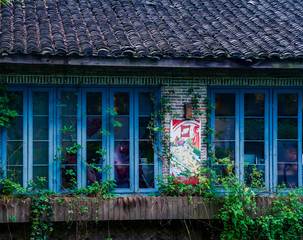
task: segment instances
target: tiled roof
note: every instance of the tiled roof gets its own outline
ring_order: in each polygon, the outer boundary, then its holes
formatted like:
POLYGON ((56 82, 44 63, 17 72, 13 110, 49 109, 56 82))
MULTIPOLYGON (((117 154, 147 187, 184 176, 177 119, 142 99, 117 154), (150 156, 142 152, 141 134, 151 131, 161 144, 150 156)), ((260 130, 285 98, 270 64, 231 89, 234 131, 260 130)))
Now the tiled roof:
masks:
POLYGON ((217 57, 237 59, 282 58, 289 58, 296 59, 303 58, 303 0, 297 0, 19 0, 15 0, 12 6, 2 6, 0 26, 0 55, 14 54, 25 55, 33 54, 38 55, 68 55, 114 57, 144 57, 167 58, 190 58, 217 57))

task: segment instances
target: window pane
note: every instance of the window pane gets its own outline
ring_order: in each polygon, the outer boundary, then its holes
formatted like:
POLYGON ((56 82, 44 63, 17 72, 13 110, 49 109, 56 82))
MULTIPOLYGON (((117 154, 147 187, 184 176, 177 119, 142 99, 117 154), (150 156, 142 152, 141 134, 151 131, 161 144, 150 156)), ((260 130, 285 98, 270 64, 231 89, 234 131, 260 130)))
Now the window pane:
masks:
POLYGON ((265 103, 264 94, 259 94, 254 93, 250 94, 245 94, 244 97, 244 115, 247 116, 264 116, 264 105, 265 103))
POLYGON ((48 115, 49 111, 49 96, 48 92, 34 92, 33 95, 33 115, 48 115))
POLYGON ((87 160, 86 160, 88 164, 102 164, 102 155, 99 155, 101 154, 96 152, 100 150, 101 149, 102 151, 102 142, 94 142, 91 141, 87 142, 87 160))
POLYGON ((7 136, 8 140, 23 140, 23 117, 15 117, 10 121, 10 125, 11 125, 7 130, 7 136))
POLYGON ((293 142, 289 141, 278 141, 278 162, 297 162, 298 160, 298 143, 294 141, 293 142))
POLYGON ((66 189, 71 188, 76 186, 75 182, 77 181, 77 166, 62 166, 61 169, 61 187, 62 189, 66 189))
POLYGON ((62 164, 77 164, 77 154, 74 149, 73 145, 77 143, 69 141, 65 141, 63 142, 62 143, 62 147, 63 149, 62 154, 64 158, 62 164))
POLYGON ((298 98, 297 94, 278 94, 278 116, 297 116, 298 112, 298 98))
POLYGON ((279 118, 278 121, 278 139, 297 139, 297 130, 298 132, 297 125, 297 119, 291 119, 283 118, 279 118))
POLYGON ((153 104, 151 100, 151 96, 149 95, 152 93, 139 93, 139 114, 142 115, 150 115, 152 111, 152 108, 153 104))
POLYGON ((61 95, 61 103, 62 103, 61 107, 62 115, 77 115, 77 93, 75 92, 62 92, 61 95))
POLYGON ((253 180, 254 182, 255 180, 254 184, 257 184, 257 182, 263 184, 260 186, 252 186, 255 187, 263 187, 262 185, 265 183, 265 165, 249 165, 245 167, 245 173, 244 177, 245 183, 247 186, 251 186, 253 180))
POLYGON ((264 154, 264 144, 263 142, 259 143, 249 142, 245 142, 244 147, 244 161, 245 163, 254 164, 263 164, 265 163, 264 154))
POLYGON ((7 177, 12 179, 14 183, 15 182, 21 184, 22 187, 23 183, 23 167, 12 166, 8 166, 7 171, 7 177))
POLYGON ((139 144, 139 164, 153 164, 154 162, 154 152, 151 141, 140 141, 139 144))
POLYGON ((264 119, 252 118, 246 118, 244 121, 244 131, 245 140, 264 140, 264 119))
POLYGON ((234 116, 235 114, 235 94, 215 94, 215 115, 218 116, 234 116))
POLYGON ((114 153, 114 164, 129 164, 129 142, 123 141, 119 142, 115 142, 114 148, 115 146, 114 153))
POLYGON ((278 164, 278 184, 280 185, 283 183, 285 183, 286 187, 289 188, 293 188, 298 186, 298 165, 296 164, 278 164))
POLYGON ((23 115, 23 92, 10 92, 8 96, 9 100, 9 106, 11 110, 16 110, 19 115, 23 115))
POLYGON ((87 117, 87 138, 90 139, 102 139, 102 133, 101 135, 102 127, 102 118, 100 117, 87 117))
POLYGON ((115 121, 119 121, 118 122, 123 125, 122 126, 118 126, 114 127, 114 137, 117 139, 129 139, 129 117, 115 117, 115 121))
POLYGON ((7 153, 8 165, 22 165, 23 163, 23 142, 7 142, 7 153))
POLYGON ((87 95, 87 101, 86 106, 87 104, 86 114, 89 115, 102 115, 102 93, 96 92, 88 92, 87 95))
POLYGON ((216 139, 219 140, 234 140, 235 138, 235 119, 233 118, 216 118, 215 121, 216 139))
POLYGON ((96 182, 101 182, 102 180, 102 165, 94 165, 92 166, 88 166, 87 169, 87 184, 90 185, 95 182, 98 181, 96 182))
POLYGON ((33 120, 33 139, 36 140, 48 140, 49 130, 49 118, 47 117, 34 117, 33 120))
POLYGON ((129 166, 125 165, 115 165, 114 169, 115 171, 115 178, 117 186, 117 188, 128 188, 130 187, 129 174, 129 166))
POLYGON ((48 174, 49 176, 48 171, 48 166, 34 166, 33 169, 33 179, 37 184, 38 180, 37 177, 45 177, 47 181, 46 184, 45 188, 48 188, 48 181, 49 179, 48 174))
POLYGON ((154 166, 146 165, 140 165, 139 168, 139 187, 142 188, 153 188, 154 186, 154 166))
POLYGON ((220 159, 228 157, 230 157, 232 161, 233 160, 235 159, 235 143, 233 142, 216 142, 215 145, 215 154, 216 158, 220 159))
POLYGON ((129 93, 121 92, 116 92, 114 95, 114 109, 118 114, 119 115, 129 115, 129 93))
POLYGON ((75 117, 62 117, 61 122, 62 120, 61 131, 62 137, 61 135, 62 140, 76 140, 77 138, 77 118, 75 117))
POLYGON ((147 126, 149 125, 150 119, 149 117, 140 117, 139 120, 139 138, 142 139, 150 139, 149 136, 150 132, 148 128, 147 130, 147 126))
POLYGON ((34 142, 33 145, 33 163, 36 164, 48 164, 49 160, 48 158, 49 148, 48 150, 49 145, 48 142, 34 142))

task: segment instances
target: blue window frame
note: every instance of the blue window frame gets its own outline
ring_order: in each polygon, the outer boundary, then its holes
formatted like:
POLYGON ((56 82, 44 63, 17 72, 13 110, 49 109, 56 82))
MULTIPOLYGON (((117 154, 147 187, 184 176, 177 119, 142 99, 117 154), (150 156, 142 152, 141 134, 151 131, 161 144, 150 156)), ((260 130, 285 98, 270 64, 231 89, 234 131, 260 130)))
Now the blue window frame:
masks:
MULTIPOLYGON (((217 131, 216 135, 212 137, 216 158, 230 157, 235 165, 235 173, 238 177, 240 181, 250 185, 250 176, 253 166, 264 172, 263 178, 267 188, 275 187, 283 183, 289 188, 302 186, 302 89, 268 88, 240 88, 236 89, 226 88, 210 88, 210 94, 212 103, 215 107, 211 114, 211 126, 217 131)), ((224 169, 223 165, 218 168, 224 169)))
POLYGON ((116 193, 150 192, 157 191, 157 185, 154 179, 160 172, 160 165, 156 154, 153 150, 147 127, 153 108, 150 98, 150 94, 157 95, 155 88, 149 87, 142 88, 136 87, 73 87, 52 86, 40 87, 32 86, 28 87, 12 87, 8 89, 20 97, 15 106, 11 106, 18 110, 19 116, 14 119, 10 128, 1 128, 1 166, 4 171, 4 176, 11 177, 26 187, 27 181, 33 179, 37 176, 47 177, 49 184, 48 188, 55 191, 60 191, 70 188, 72 177, 77 184, 77 187, 84 187, 98 181, 109 179, 115 179, 117 183, 116 193), (103 171, 106 166, 110 166, 108 171, 103 171))

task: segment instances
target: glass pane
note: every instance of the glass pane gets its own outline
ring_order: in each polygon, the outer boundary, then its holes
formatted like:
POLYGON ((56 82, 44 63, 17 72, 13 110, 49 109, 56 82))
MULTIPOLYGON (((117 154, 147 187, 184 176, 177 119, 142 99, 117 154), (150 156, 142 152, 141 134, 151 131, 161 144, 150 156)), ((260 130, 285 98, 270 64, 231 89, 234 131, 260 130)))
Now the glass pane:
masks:
POLYGON ((228 157, 230 157, 232 161, 233 160, 235 159, 235 143, 233 142, 216 142, 215 145, 215 154, 216 158, 220 159, 228 157))
POLYGON ((262 143, 245 142, 244 145, 244 159, 245 163, 254 164, 263 164, 265 163, 264 154, 264 143, 260 142, 262 143))
POLYGON ((244 178, 246 185, 251 186, 253 182, 253 187, 264 187, 265 185, 265 166, 263 165, 247 165, 249 166, 245 166, 245 171, 244 178))
POLYGON ((49 121, 48 117, 34 117, 33 120, 33 139, 36 140, 48 140, 49 130, 49 121))
POLYGON ((12 179, 12 181, 17 183, 21 184, 22 187, 23 183, 23 167, 9 166, 8 165, 7 177, 12 179))
POLYGON ((47 142, 34 142, 33 145, 33 163, 36 164, 48 164, 49 160, 48 158, 50 156, 48 155, 49 151, 48 146, 49 148, 49 143, 47 142))
POLYGON ((33 179, 37 184, 38 180, 37 177, 45 177, 47 181, 46 184, 45 188, 48 188, 49 175, 48 173, 49 171, 48 166, 34 166, 33 169, 33 179))
POLYGON ((227 177, 228 176, 231 174, 235 175, 235 166, 233 165, 232 164, 231 169, 228 169, 226 165, 222 164, 215 166, 213 169, 216 173, 217 176, 227 177))
POLYGON ((63 140, 76 140, 77 138, 77 118, 75 117, 62 117, 61 134, 63 135, 61 136, 63 140))
POLYGON ((149 136, 150 132, 149 129, 147 129, 148 124, 149 126, 150 118, 146 117, 140 117, 139 120, 139 138, 142 139, 150 139, 149 136))
POLYGON ((62 156, 64 157, 64 161, 63 159, 62 164, 77 164, 77 153, 71 151, 74 149, 72 148, 76 142, 66 141, 67 142, 62 142, 62 149, 63 147, 62 156))
POLYGON ((76 187, 77 175, 77 167, 75 166, 62 166, 61 169, 61 189, 66 189, 74 187, 76 187))
POLYGON ((33 115, 48 115, 49 113, 49 96, 48 92, 34 92, 33 95, 33 115))
POLYGON ((129 139, 129 117, 115 117, 115 121, 116 121, 123 125, 122 126, 118 126, 114 127, 114 137, 117 139, 129 139))
POLYGON ((10 121, 10 125, 11 125, 7 130, 7 136, 8 140, 23 140, 23 117, 15 117, 10 121))
POLYGON ((297 156, 298 150, 298 143, 293 141, 294 142, 288 141, 278 141, 278 162, 297 162, 298 160, 298 154, 297 156))
POLYGON ((265 104, 264 94, 257 94, 251 93, 253 94, 245 94, 244 97, 244 115, 247 116, 264 116, 264 102, 265 104))
POLYGON ((8 96, 9 100, 9 106, 12 111, 12 109, 16 111, 19 115, 23 115, 23 92, 10 92, 8 96))
POLYGON ((235 114, 235 94, 215 94, 215 115, 218 116, 234 116, 235 114))
POLYGON ((101 149, 102 149, 102 142, 94 142, 90 141, 88 142, 87 143, 87 163, 92 164, 92 163, 97 164, 102 164, 102 155, 99 153, 95 153, 98 151, 101 149))
POLYGON ((62 92, 61 97, 62 109, 61 107, 62 113, 62 115, 77 115, 77 93, 75 92, 62 92))
POLYGON ((102 127, 102 118, 100 117, 87 117, 87 138, 90 139, 102 139, 102 133, 101 135, 102 127))
POLYGON ((88 166, 87 169, 87 181, 88 185, 90 185, 95 182, 98 181, 96 182, 101 182, 102 180, 102 165, 96 165, 92 166, 88 166))
POLYGON ((153 104, 151 100, 151 96, 149 95, 152 93, 139 93, 139 115, 150 115, 152 111, 153 104))
POLYGON ((117 113, 119 115, 129 115, 129 93, 122 92, 118 92, 114 94, 114 109, 117 113))
POLYGON ((278 121, 278 139, 297 139, 297 119, 293 119, 279 118, 278 121))
POLYGON ((142 188, 153 188, 154 186, 154 166, 152 165, 153 166, 147 165, 149 166, 144 165, 140 165, 139 168, 139 187, 142 188))
POLYGON ((244 123, 244 132, 245 140, 264 140, 264 119, 252 118, 245 118, 244 123))
POLYGON ((23 142, 7 142, 7 153, 8 165, 22 165, 23 163, 23 142))
POLYGON ((102 115, 102 93, 96 92, 91 92, 87 93, 87 105, 86 114, 89 115, 102 115))
POLYGON ((298 186, 298 165, 296 164, 278 164, 278 184, 280 185, 283 183, 285 183, 286 187, 289 188, 293 188, 298 186))
POLYGON ((216 139, 219 140, 234 140, 235 138, 235 119, 231 118, 216 118, 215 121, 216 139))
POLYGON ((117 186, 117 188, 128 188, 130 187, 129 180, 129 166, 121 165, 115 165, 114 169, 115 171, 115 178, 117 186))
POLYGON ((140 141, 139 144, 139 163, 142 164, 153 164, 154 162, 154 150, 153 150, 151 141, 140 141))
POLYGON ((278 116, 297 116, 298 112, 298 98, 297 94, 278 94, 278 116))
POLYGON ((114 147, 114 164, 129 164, 129 142, 123 141, 125 142, 120 141, 122 142, 115 142, 114 147))

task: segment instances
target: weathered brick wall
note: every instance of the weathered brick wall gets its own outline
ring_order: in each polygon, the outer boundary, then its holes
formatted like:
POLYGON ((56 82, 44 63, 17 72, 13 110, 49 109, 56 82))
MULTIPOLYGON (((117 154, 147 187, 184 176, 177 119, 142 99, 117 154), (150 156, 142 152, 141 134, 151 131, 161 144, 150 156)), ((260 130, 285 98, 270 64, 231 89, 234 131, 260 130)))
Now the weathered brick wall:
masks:
MULTIPOLYGON (((207 87, 203 81, 197 80, 189 80, 178 79, 172 80, 163 81, 161 88, 161 96, 166 98, 171 101, 171 105, 173 109, 170 114, 166 115, 163 125, 165 129, 166 134, 170 134, 170 126, 171 120, 176 119, 185 119, 185 103, 192 103, 193 97, 195 93, 199 93, 201 96, 199 104, 199 109, 205 113, 201 116, 193 116, 193 119, 199 120, 201 121, 202 131, 201 137, 203 140, 203 129, 205 129, 206 121, 206 116, 205 114, 206 110, 206 106, 203 102, 207 95, 207 87), (194 91, 189 94, 190 88, 194 91)), ((207 154, 207 148, 206 144, 201 141, 201 157, 202 161, 206 160, 207 154)), ((164 158, 162 169, 162 174, 165 175, 169 174, 169 168, 168 164, 167 159, 164 158)))

